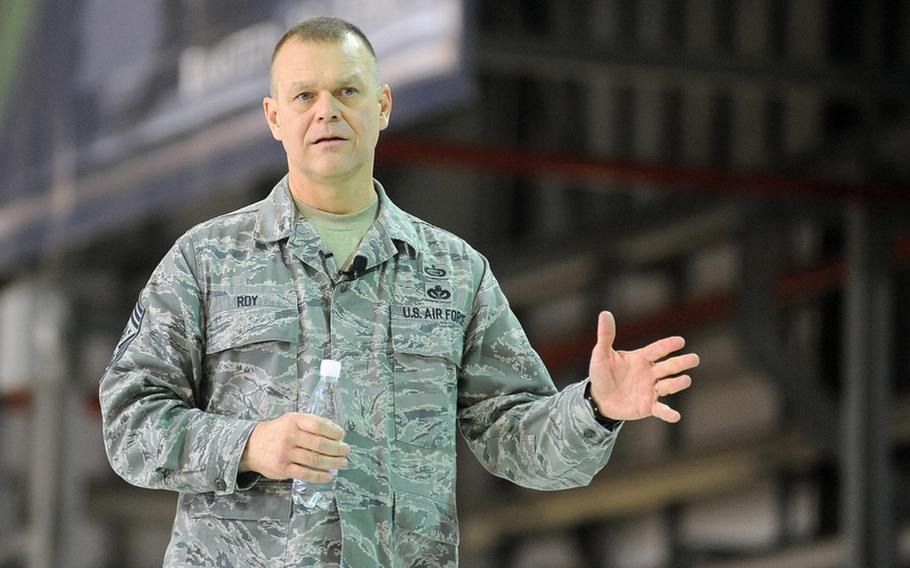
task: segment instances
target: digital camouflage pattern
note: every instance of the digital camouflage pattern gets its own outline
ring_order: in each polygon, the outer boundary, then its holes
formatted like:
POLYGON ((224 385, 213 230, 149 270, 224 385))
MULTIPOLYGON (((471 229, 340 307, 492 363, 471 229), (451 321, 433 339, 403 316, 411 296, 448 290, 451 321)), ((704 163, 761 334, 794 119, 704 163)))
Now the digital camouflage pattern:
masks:
POLYGON ((456 422, 475 455, 490 472, 529 488, 552 490, 585 485, 607 463, 619 426, 611 432, 599 425, 583 397, 584 381, 557 393, 545 367, 532 348, 483 257, 463 241, 396 208, 376 182, 381 211, 357 251, 369 260, 356 280, 340 276, 332 258, 321 255, 321 241, 307 221, 296 214, 285 177, 265 200, 196 226, 180 238, 151 276, 100 386, 105 446, 114 471, 134 485, 180 492, 177 513, 165 561, 166 566, 456 567, 458 532, 455 503, 456 422), (351 445, 350 467, 338 473, 336 508, 309 512, 292 506, 291 483, 237 473, 242 451, 255 423, 304 408, 324 358, 338 359, 342 365, 338 396, 346 442, 351 445))

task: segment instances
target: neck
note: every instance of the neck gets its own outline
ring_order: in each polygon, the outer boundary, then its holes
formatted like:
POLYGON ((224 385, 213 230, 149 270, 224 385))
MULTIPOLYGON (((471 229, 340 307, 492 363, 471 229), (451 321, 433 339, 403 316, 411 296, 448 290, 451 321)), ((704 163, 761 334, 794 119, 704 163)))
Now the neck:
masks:
POLYGON ((299 179, 291 173, 289 180, 290 190, 295 199, 311 207, 327 212, 337 214, 347 214, 362 210, 375 200, 376 195, 371 178, 339 184, 335 183, 327 183, 306 179, 299 179))

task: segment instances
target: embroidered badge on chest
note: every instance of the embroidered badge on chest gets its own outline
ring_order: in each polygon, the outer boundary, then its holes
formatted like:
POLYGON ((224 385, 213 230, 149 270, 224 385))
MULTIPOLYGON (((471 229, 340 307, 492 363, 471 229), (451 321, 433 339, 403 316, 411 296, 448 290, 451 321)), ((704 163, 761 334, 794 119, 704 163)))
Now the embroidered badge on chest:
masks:
POLYGON ((450 285, 446 283, 429 282, 424 284, 426 298, 435 302, 451 303, 453 295, 450 285))
POLYGON ((424 298, 433 302, 451 304, 453 300, 454 293, 448 269, 432 264, 421 266, 421 274, 423 278, 424 298))
POLYGON ((445 269, 437 267, 434 265, 429 266, 423 266, 423 272, 424 276, 429 278, 436 279, 441 279, 446 277, 448 273, 445 269))

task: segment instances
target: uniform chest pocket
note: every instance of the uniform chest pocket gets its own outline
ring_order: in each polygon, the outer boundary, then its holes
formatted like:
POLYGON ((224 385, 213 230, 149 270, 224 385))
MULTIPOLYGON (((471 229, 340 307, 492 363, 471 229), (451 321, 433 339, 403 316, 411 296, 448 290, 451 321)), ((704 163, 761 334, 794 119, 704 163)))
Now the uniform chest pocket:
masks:
POLYGON ((206 332, 206 354, 212 354, 227 350, 269 341, 298 344, 298 315, 295 296, 290 293, 285 294, 271 293, 259 293, 255 291, 247 294, 232 293, 213 297, 209 300, 208 321, 206 332))
POLYGON ((393 316, 391 323, 391 336, 395 415, 396 440, 411 445, 435 449, 454 449, 457 394, 457 372, 460 365, 463 346, 463 332, 461 326, 452 322, 402 318, 393 316))
POLYGON ((295 295, 257 292, 239 294, 233 293, 210 298, 206 331, 206 353, 203 366, 204 377, 200 384, 199 397, 200 407, 210 412, 257 420, 273 418, 295 408, 297 397, 297 356, 299 341, 299 318, 295 295))

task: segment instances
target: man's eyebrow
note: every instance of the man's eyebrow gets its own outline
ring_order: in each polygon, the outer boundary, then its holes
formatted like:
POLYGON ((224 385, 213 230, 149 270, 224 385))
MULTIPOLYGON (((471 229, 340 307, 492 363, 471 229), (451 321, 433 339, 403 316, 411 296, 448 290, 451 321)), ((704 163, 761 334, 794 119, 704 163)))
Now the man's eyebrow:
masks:
POLYGON ((296 92, 297 91, 308 89, 314 84, 310 81, 295 81, 290 84, 290 89, 296 92))
POLYGON ((353 73, 342 77, 338 82, 339 85, 357 84, 364 83, 359 73, 353 73))

